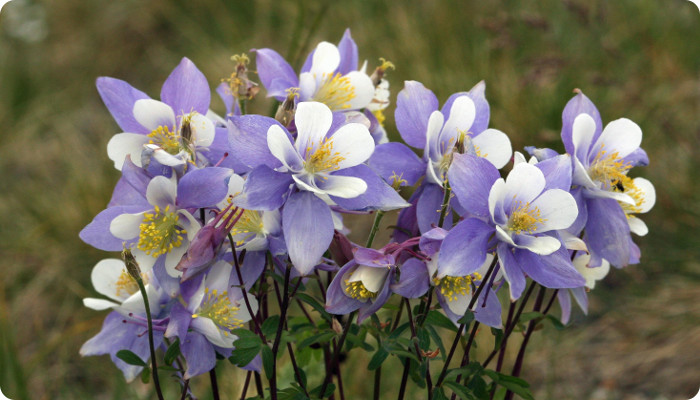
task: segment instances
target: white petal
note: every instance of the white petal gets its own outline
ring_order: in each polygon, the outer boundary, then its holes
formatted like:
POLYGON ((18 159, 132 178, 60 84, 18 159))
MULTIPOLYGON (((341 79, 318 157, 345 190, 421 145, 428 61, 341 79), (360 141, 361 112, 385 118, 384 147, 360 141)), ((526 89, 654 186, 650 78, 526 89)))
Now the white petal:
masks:
POLYGON ((307 102, 312 98, 316 91, 317 87, 317 83, 315 78, 313 74, 308 72, 304 73, 301 73, 299 79, 299 102, 307 102))
POLYGON ((641 129, 637 124, 627 118, 622 118, 611 122, 607 125, 593 147, 593 154, 597 154, 601 147, 609 155, 617 151, 619 159, 625 157, 640 147, 642 137, 642 133, 641 129))
POLYGON ((496 235, 499 240, 504 242, 512 246, 516 246, 516 245, 509 233, 509 231, 504 230, 502 227, 497 225, 496 228, 496 235))
POLYGON ((448 120, 444 124, 441 136, 440 141, 444 142, 450 139, 456 140, 459 136, 459 132, 468 133, 474 121, 476 113, 475 105, 472 99, 465 95, 456 98, 451 107, 448 120))
POLYGON ((229 203, 229 196, 234 197, 242 193, 245 181, 240 175, 234 174, 230 176, 228 184, 228 193, 226 197, 216 205, 222 211, 229 203))
POLYGON ((438 160, 442 157, 442 152, 439 145, 440 133, 444 124, 444 115, 439 111, 433 111, 429 118, 426 134, 426 146, 424 154, 424 158, 426 155, 431 160, 438 160))
POLYGON ((135 101, 133 109, 133 112, 135 120, 147 129, 154 130, 160 126, 168 127, 173 130, 175 123, 175 115, 173 109, 168 105, 160 101, 149 99, 143 99, 135 101))
POLYGON ((537 224, 537 232, 541 233, 553 230, 566 229, 575 221, 578 215, 578 208, 575 200, 571 194, 561 189, 552 189, 545 192, 532 202, 532 206, 538 208, 540 212, 540 217, 545 221, 537 224))
POLYGON ((181 245, 177 247, 173 247, 170 251, 166 253, 165 266, 166 271, 170 277, 178 277, 182 276, 183 272, 175 269, 178 264, 186 252, 188 248, 188 243, 184 241, 181 245))
POLYGON ((174 156, 158 146, 154 144, 145 145, 146 149, 150 150, 152 157, 156 159, 160 164, 167 166, 174 167, 186 165, 186 161, 190 159, 189 154, 183 150, 174 156))
POLYGON ((655 189, 651 182, 644 178, 639 177, 634 179, 634 184, 642 193, 643 202, 639 205, 640 209, 639 213, 646 213, 654 206, 656 198, 655 189))
POLYGON ((503 209, 504 200, 506 192, 506 186, 504 178, 499 178, 494 183, 490 190, 488 199, 489 211, 493 222, 497 225, 506 225, 508 218, 503 209))
POLYGON ((387 268, 377 268, 360 265, 353 273, 348 282, 362 281, 362 283, 366 289, 374 293, 378 293, 382 288, 386 279, 389 269, 387 268))
POLYGON ((336 46, 328 42, 325 41, 318 44, 314 52, 310 72, 316 74, 331 73, 335 71, 340 63, 340 52, 336 46))
POLYGON ((632 205, 636 205, 635 200, 630 196, 624 193, 604 190, 600 189, 586 190, 586 196, 594 198, 609 198, 614 200, 632 205))
POLYGON ((331 127, 333 116, 331 110, 324 104, 317 102, 303 102, 298 104, 295 116, 295 124, 297 128, 297 139, 295 145, 297 151, 304 159, 308 159, 311 154, 307 151, 310 147, 312 153, 323 140, 331 127))
POLYGON ((540 169, 531 164, 521 163, 514 166, 506 179, 506 186, 504 200, 504 206, 507 209, 515 205, 515 201, 519 201, 523 203, 528 203, 533 201, 536 197, 540 195, 545 186, 546 182, 543 174, 540 169))
POLYGON ((108 157, 114 162, 116 169, 121 171, 124 162, 127 155, 130 156, 131 160, 136 166, 141 167, 141 154, 144 148, 144 145, 148 143, 149 139, 147 135, 132 133, 120 133, 113 136, 108 143, 107 148, 108 157))
POLYGON ((587 244, 581 239, 565 230, 560 230, 559 233, 563 240, 566 249, 571 250, 575 250, 579 251, 588 252, 587 244))
MULTIPOLYGON (((181 209, 177 211, 180 217, 178 220, 178 225, 186 231, 187 241, 192 241, 201 227, 199 221, 191 214, 187 210, 181 209)), ((186 241, 182 244, 187 247, 186 241)))
POLYGON ((277 234, 281 229, 281 214, 278 209, 271 211, 262 211, 263 231, 267 234, 277 234))
POLYGON ((506 134, 496 129, 488 129, 477 136, 473 138, 472 142, 481 157, 485 158, 493 164, 498 169, 503 168, 510 160, 512 156, 512 149, 510 141, 506 134))
POLYGON ((142 273, 151 271, 158 257, 154 257, 137 248, 132 248, 131 250, 137 262, 142 273))
POLYGON ((596 128, 596 123, 590 115, 583 113, 585 114, 580 114, 575 118, 572 129, 572 141, 574 148, 574 156, 578 157, 583 162, 586 167, 589 163, 589 156, 591 144, 596 128))
POLYGON ((318 188, 316 184, 315 180, 313 176, 306 173, 301 174, 296 174, 292 175, 293 178, 297 185, 299 189, 309 191, 321 195, 325 195, 325 192, 318 188))
POLYGON ((191 116, 190 125, 194 129, 193 135, 194 143, 197 148, 208 148, 213 142, 215 135, 215 125, 210 119, 200 114, 195 114, 191 116))
POLYGON ((588 174, 586 167, 585 167, 580 159, 576 155, 573 158, 574 163, 574 167, 572 179, 572 185, 579 185, 589 189, 596 190, 598 189, 598 185, 592 180, 588 174))
POLYGON ((297 151, 292 144, 287 135, 281 127, 277 125, 273 125, 268 129, 267 136, 267 144, 270 151, 287 169, 296 172, 300 171, 303 167, 303 161, 297 151))
POLYGON ((95 298, 84 298, 83 301, 84 306, 91 309, 99 311, 115 307, 120 305, 117 303, 107 300, 95 298))
POLYGON ((234 267, 228 262, 221 260, 213 264, 213 265, 205 277, 205 285, 210 291, 215 290, 221 293, 228 291, 228 282, 234 267))
POLYGON ((357 123, 352 123, 341 126, 330 138, 333 146, 332 151, 340 153, 343 158, 337 165, 338 169, 344 169, 358 165, 366 161, 372 155, 375 146, 373 138, 366 127, 357 123))
POLYGON ((601 266, 593 268, 587 266, 590 260, 590 254, 583 254, 578 256, 572 261, 577 270, 586 280, 585 286, 590 289, 594 289, 596 281, 603 279, 608 274, 610 269, 609 261, 603 260, 601 266))
POLYGON ((467 294, 462 294, 455 291, 453 301, 445 297, 445 301, 446 301, 449 308, 452 312, 458 315, 464 315, 470 302, 471 302, 472 296, 471 292, 467 294))
POLYGON ((543 255, 549 255, 556 251, 561 247, 561 243, 558 239, 548 236, 541 236, 537 237, 528 235, 517 235, 513 240, 517 243, 515 247, 528 250, 536 254, 543 255))
POLYGON ((204 317, 198 317, 192 319, 191 327, 196 331, 202 334, 214 345, 224 348, 232 348, 235 339, 233 335, 226 336, 211 319, 204 317))
POLYGON ((140 233, 140 225, 142 222, 144 213, 130 214, 126 213, 118 216, 111 221, 110 226, 110 233, 117 238, 124 240, 129 240, 137 237, 140 233))
MULTIPOLYGON (((177 193, 177 184, 175 180, 160 175, 153 178, 149 183, 147 187, 146 198, 151 205, 160 207, 162 209, 168 206, 174 206, 177 193)), ((169 211, 175 211, 174 209, 169 211)), ((173 173, 173 178, 175 178, 173 173)))
POLYGON ((519 151, 515 151, 513 154, 513 161, 514 165, 525 162, 527 162, 527 160, 524 155, 520 152, 519 151))
POLYGON ((117 295, 117 284, 122 274, 126 270, 126 266, 122 260, 118 259, 105 259, 98 262, 93 268, 91 275, 91 281, 94 287, 97 292, 114 300, 120 301, 120 302, 129 297, 132 293, 124 293, 120 296, 117 295))
POLYGON ((374 98, 375 89, 373 84, 371 78, 364 73, 357 71, 353 71, 343 76, 349 79, 349 84, 353 87, 354 93, 354 97, 349 102, 350 109, 359 109, 367 107, 374 98))
POLYGON ((645 236, 648 232, 648 228, 646 224, 639 218, 632 216, 627 219, 631 232, 639 236, 645 236))
POLYGON ((366 182, 360 178, 348 176, 325 175, 323 176, 316 176, 315 179, 316 186, 324 193, 329 195, 344 198, 354 198, 366 192, 367 186, 366 182))

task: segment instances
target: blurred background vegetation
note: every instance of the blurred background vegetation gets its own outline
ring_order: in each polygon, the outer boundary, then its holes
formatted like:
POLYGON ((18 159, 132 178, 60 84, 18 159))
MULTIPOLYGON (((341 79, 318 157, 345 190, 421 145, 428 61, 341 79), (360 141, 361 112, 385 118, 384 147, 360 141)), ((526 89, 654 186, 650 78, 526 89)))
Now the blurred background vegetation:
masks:
MULTIPOLYGON (((183 56, 191 58, 215 86, 232 72, 231 54, 269 46, 292 60, 301 58, 321 39, 337 43, 347 26, 372 69, 383 56, 397 65, 389 74, 393 101, 404 80, 420 80, 443 101, 453 92, 467 90, 484 79, 491 108, 491 125, 509 134, 515 150, 529 144, 560 149, 561 110, 578 87, 597 104, 605 122, 624 116, 636 121, 644 131, 643 145, 652 161, 649 167, 632 171, 653 181, 657 192, 657 206, 643 218, 651 229, 648 236, 636 239, 643 251, 642 264, 615 271, 592 292, 589 316, 575 312, 572 323, 565 331, 543 330, 531 346, 524 377, 532 383, 537 399, 688 399, 696 393, 700 384, 700 234, 699 148, 700 134, 700 12, 687 0, 641 0, 421 1, 259 1, 15 0, 4 7, 0 19, 0 259, 0 388, 12 399, 103 399, 148 398, 150 389, 140 383, 127 384, 106 356, 82 359, 77 352, 83 342, 98 332, 105 314, 83 308, 81 298, 95 295, 90 283, 90 269, 99 259, 110 256, 81 242, 76 234, 106 205, 118 176, 105 152, 107 140, 120 131, 99 98, 93 83, 98 76, 118 77, 157 98, 162 82, 183 56)), ((362 371, 346 377, 354 398, 365 398, 372 390, 362 371)), ((241 376, 228 365, 221 374, 226 398, 236 398, 241 376)), ((388 372, 383 389, 386 398, 395 398, 397 377, 388 372)), ((261 97, 252 107, 254 112, 267 113, 270 103, 261 97)), ((388 132, 397 141, 392 106, 387 114, 388 132)), ((357 226, 358 237, 366 234, 366 227, 357 226)), ((212 107, 221 113, 223 106, 215 101, 212 107)))

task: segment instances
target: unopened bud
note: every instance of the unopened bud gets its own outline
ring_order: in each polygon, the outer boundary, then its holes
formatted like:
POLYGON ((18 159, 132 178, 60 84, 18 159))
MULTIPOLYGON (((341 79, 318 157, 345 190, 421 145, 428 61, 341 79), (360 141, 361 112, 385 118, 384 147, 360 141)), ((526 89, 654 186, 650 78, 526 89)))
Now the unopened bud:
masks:
POLYGON ((287 90, 287 96, 281 105, 279 106, 275 115, 275 119, 281 124, 287 128, 292 121, 294 117, 295 111, 295 100, 298 95, 299 88, 292 88, 287 90))
POLYGON ((137 281, 141 281, 141 272, 138 264, 130 249, 125 246, 121 254, 124 262, 126 266, 127 271, 131 277, 137 281))
POLYGON ((337 319, 333 318, 332 321, 332 328, 337 334, 341 334, 343 332, 343 328, 340 323, 337 319))

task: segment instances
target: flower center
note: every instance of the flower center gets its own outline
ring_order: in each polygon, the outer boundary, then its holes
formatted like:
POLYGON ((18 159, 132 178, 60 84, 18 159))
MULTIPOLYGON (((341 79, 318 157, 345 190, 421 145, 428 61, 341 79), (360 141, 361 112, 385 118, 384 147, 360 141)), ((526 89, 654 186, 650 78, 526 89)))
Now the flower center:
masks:
MULTIPOLYGON (((233 306, 225 290, 220 295, 216 289, 210 292, 208 287, 205 290, 205 296, 197 314, 192 314, 192 318, 204 317, 212 320, 219 327, 229 331, 235 329, 243 327, 243 320, 237 318, 239 307, 233 306)), ((228 336, 228 331, 223 333, 228 336)))
POLYGON ((325 104, 332 110, 336 111, 351 108, 349 103, 355 96, 355 88, 352 86, 349 78, 338 73, 324 73, 322 77, 322 82, 313 96, 312 100, 320 102, 325 104))
POLYGON ((232 236, 238 239, 236 243, 237 246, 243 245, 247 241, 256 235, 264 233, 264 227, 260 212, 252 210, 244 210, 241 216, 233 227, 231 231, 232 236))
POLYGON ((349 281, 353 273, 347 275, 344 281, 346 285, 345 289, 345 293, 352 298, 362 300, 372 299, 376 297, 378 293, 368 290, 362 282, 363 281, 359 280, 352 282, 349 281))
POLYGON ((601 183, 603 189, 612 191, 625 183, 627 178, 626 173, 631 167, 630 163, 625 163, 623 159, 619 157, 619 153, 615 152, 610 154, 606 151, 603 144, 590 166, 588 172, 591 179, 601 183))
MULTIPOLYGON (((131 276, 126 269, 123 269, 115 285, 116 289, 115 293, 117 297, 122 297, 122 293, 131 296, 139 290, 138 284, 136 282, 131 276)), ((147 284, 146 280, 145 275, 142 275, 142 279, 144 279, 144 284, 147 284)))
POLYGON ((518 201, 516 207, 511 212, 508 224, 508 228, 518 234, 522 233, 524 231, 531 234, 537 230, 537 223, 543 223, 547 220, 540 217, 541 213, 537 206, 532 208, 531 204, 518 201))
POLYGON ((613 185, 613 191, 622 192, 628 195, 634 200, 635 204, 633 205, 623 202, 618 202, 621 206, 627 217, 629 218, 634 214, 640 213, 642 209, 641 207, 644 201, 644 192, 634 184, 634 180, 625 175, 613 185))
POLYGON ((178 228, 179 215, 174 211, 170 211, 169 204, 165 209, 161 210, 157 205, 152 212, 144 214, 144 218, 140 226, 140 232, 137 248, 154 257, 164 254, 181 245, 187 230, 178 228))
POLYGON ((338 170, 339 168, 338 164, 345 159, 340 152, 333 152, 333 142, 332 137, 328 139, 325 139, 319 147, 309 155, 309 153, 312 149, 312 145, 306 149, 307 157, 304 166, 306 171, 311 174, 315 174, 319 172, 328 172, 338 170))
POLYGON ((178 154, 181 148, 180 136, 170 131, 170 128, 165 126, 160 126, 147 135, 150 139, 148 144, 152 144, 156 145, 168 153, 172 155, 178 154))
POLYGON ((474 274, 463 276, 446 276, 442 278, 433 277, 434 284, 439 288, 440 292, 448 301, 455 301, 458 295, 468 295, 471 291, 471 287, 473 282, 483 279, 479 273, 472 273, 474 274))

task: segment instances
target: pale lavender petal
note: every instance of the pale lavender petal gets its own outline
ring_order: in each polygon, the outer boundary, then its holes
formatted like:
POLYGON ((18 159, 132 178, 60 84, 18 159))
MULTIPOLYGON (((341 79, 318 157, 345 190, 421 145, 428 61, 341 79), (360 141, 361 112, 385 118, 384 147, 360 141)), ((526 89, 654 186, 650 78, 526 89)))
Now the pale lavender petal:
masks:
POLYGON ((647 166, 649 163, 649 159, 647 154, 645 150, 638 148, 631 153, 622 159, 624 162, 629 164, 634 167, 635 166, 647 166))
POLYGON ((567 153, 574 154, 574 147, 572 139, 572 129, 575 118, 580 114, 587 114, 591 116, 595 123, 595 130, 592 142, 595 141, 602 131, 603 126, 599 111, 591 101, 579 90, 576 95, 568 102, 564 109, 562 116, 562 120, 563 124, 561 133, 561 137, 567 153))
POLYGON ((290 258, 298 272, 303 276, 309 274, 318 263, 330 244, 333 236, 333 223, 329 207, 313 193, 303 191, 292 194, 286 203, 283 211, 282 222, 286 243, 290 258))
POLYGON ((568 324, 570 318, 571 310, 571 300, 570 295, 568 290, 559 290, 557 293, 557 298, 559 302, 561 310, 561 316, 560 320, 564 325, 568 324))
POLYGON ((512 303, 519 298, 525 288, 526 283, 526 279, 524 274, 510 247, 505 243, 499 243, 497 247, 497 253, 501 270, 504 274, 505 279, 509 282, 509 286, 510 299, 512 303))
POLYGON ((182 177, 177 187, 177 205, 181 208, 203 208, 210 207, 215 205, 226 197, 228 193, 228 178, 233 174, 233 170, 227 168, 215 167, 210 167, 196 170, 192 170, 182 177))
POLYGON ((400 243, 412 237, 419 235, 419 230, 416 213, 417 211, 417 203, 423 191, 425 185, 420 185, 414 192, 409 199, 410 206, 401 210, 399 213, 396 224, 397 228, 393 230, 392 237, 393 241, 400 243))
POLYGON ((362 194, 353 198, 330 197, 337 205, 347 210, 360 211, 381 210, 386 211, 410 206, 392 187, 388 185, 370 168, 362 163, 360 165, 335 172, 333 176, 353 176, 362 179, 367 185, 366 191, 362 194))
POLYGON ((439 223, 441 213, 441 209, 444 198, 444 190, 439 186, 434 184, 426 183, 424 185, 424 189, 419 198, 416 207, 417 222, 421 233, 427 232, 439 223))
POLYGON ((180 345, 181 352, 186 361, 187 369, 183 377, 185 379, 205 373, 213 369, 216 365, 216 356, 214 348, 210 342, 202 334, 195 332, 188 332, 185 340, 180 345))
POLYGON ((261 82, 268 90, 273 80, 278 79, 285 83, 287 88, 292 87, 298 87, 298 77, 290 65, 284 59, 280 54, 273 50, 265 48, 255 50, 256 56, 256 69, 261 82))
POLYGON ((463 276, 468 275, 478 270, 484 262, 487 255, 488 241, 495 229, 482 221, 475 218, 470 218, 460 222, 456 225, 448 232, 443 241, 440 250, 440 256, 438 260, 438 277, 451 276, 463 276))
POLYGON ((111 207, 122 206, 139 205, 145 208, 151 208, 144 196, 145 190, 143 192, 136 189, 131 185, 122 176, 115 186, 112 196, 108 204, 108 208, 111 207))
MULTIPOLYGON (((502 329, 502 314, 501 305, 495 292, 490 288, 485 288, 481 293, 474 307, 475 319, 479 322, 488 326, 500 329, 502 329)), ((487 284, 486 282, 481 284, 487 284)))
POLYGON ((571 157, 567 154, 560 155, 538 162, 535 166, 541 170, 545 178, 546 182, 544 191, 551 189, 560 189, 568 192, 571 188, 572 174, 572 162, 571 157))
POLYGON ((450 184, 452 190, 458 198, 460 203, 466 210, 475 215, 484 218, 489 217, 489 204, 488 197, 492 186, 500 177, 498 170, 487 160, 483 158, 467 154, 455 154, 450 168, 448 171, 448 177, 450 184))
POLYGON ((580 187, 575 189, 570 192, 576 201, 578 212, 577 218, 567 230, 571 234, 577 237, 582 230, 583 230, 588 218, 588 211, 586 205, 586 198, 583 197, 584 189, 580 187))
POLYGON ((431 257, 440 250, 442 242, 448 233, 448 231, 442 228, 437 227, 437 228, 432 229, 420 236, 419 248, 428 256, 431 257))
POLYGON ((272 125, 280 125, 277 121, 271 118, 257 115, 246 115, 238 117, 234 116, 229 118, 227 125, 228 129, 230 147, 233 151, 236 157, 244 164, 252 169, 265 164, 271 168, 277 168, 282 165, 280 161, 272 155, 267 144, 267 132, 272 125))
POLYGON ((452 104, 456 98, 465 94, 473 100, 476 110, 474 121, 471 126, 470 132, 477 135, 487 129, 489 123, 490 113, 490 108, 485 96, 485 82, 481 81, 474 86, 469 92, 459 92, 451 95, 442 107, 442 111, 446 119, 449 117, 452 104))
POLYGON ((225 106, 227 115, 240 115, 240 111, 237 106, 237 102, 232 94, 229 86, 226 82, 222 82, 216 89, 217 93, 223 102, 225 106), (236 110, 239 113, 235 113, 236 110))
POLYGON ((544 256, 536 254, 528 250, 516 249, 515 256, 524 272, 535 281, 545 287, 558 289, 565 288, 573 288, 585 285, 585 279, 578 272, 571 262, 568 251, 562 246, 559 250, 549 255, 544 256))
POLYGON ((150 98, 146 94, 134 88, 126 82, 118 79, 107 77, 99 77, 96 83, 97 89, 104 103, 117 123, 124 132, 143 133, 148 133, 151 131, 144 127, 134 118, 133 111, 134 104, 137 100, 150 98))
POLYGON ((373 169, 386 181, 392 185, 394 179, 404 179, 407 186, 413 186, 417 181, 424 174, 426 166, 424 162, 411 150, 406 145, 396 142, 390 142, 379 145, 375 148, 374 152, 368 161, 368 165, 373 169))
POLYGON ((124 240, 116 237, 110 232, 110 225, 113 219, 120 215, 143 212, 148 209, 138 205, 136 206, 122 206, 112 207, 102 211, 80 232, 79 237, 86 243, 101 250, 108 251, 122 251, 124 240))
MULTIPOLYGON (((248 251, 245 255, 243 262, 240 266, 241 274, 246 289, 249 290, 256 282, 265 268, 266 258, 266 251, 248 251)), ((237 273, 234 268, 229 280, 229 287, 238 286, 242 285, 239 281, 237 273)), ((226 255, 231 256, 231 252, 226 255)), ((232 257, 229 262, 233 262, 232 257)))
POLYGON ((358 300, 350 297, 344 292, 343 287, 341 283, 347 273, 352 272, 351 269, 358 267, 354 261, 351 261, 340 269, 329 286, 326 295, 326 300, 325 309, 330 313, 336 315, 344 315, 356 310, 362 306, 364 302, 358 300))
POLYGON ((192 313, 188 310, 179 302, 175 302, 170 312, 168 325, 166 329, 165 336, 169 338, 173 338, 175 337, 179 338, 181 343, 184 343, 192 320, 192 313))
POLYGON ((584 313, 584 314, 588 314, 588 299, 585 287, 574 288, 570 289, 570 291, 578 305, 584 313))
POLYGON ((585 240, 588 244, 590 251, 607 260, 614 266, 619 268, 627 265, 630 258, 629 238, 630 234, 629 226, 624 212, 617 201, 610 199, 591 199, 585 202, 588 210, 588 219, 585 228, 585 240))
POLYGON ((391 285, 391 290, 403 297, 408 298, 418 298, 428 291, 430 284, 430 278, 428 274, 428 270, 425 263, 415 258, 410 258, 403 263, 400 268, 401 273, 399 282, 391 285))
POLYGON ((232 169, 237 173, 241 175, 251 170, 250 167, 239 160, 240 151, 234 151, 230 146, 228 128, 217 126, 215 130, 214 142, 209 146, 208 151, 204 152, 204 157, 208 160, 210 165, 215 165, 232 169))
POLYGON ((424 148, 426 141, 426 135, 428 120, 432 112, 438 110, 438 101, 433 92, 427 89, 420 83, 416 81, 406 81, 404 88, 398 95, 397 100, 397 107, 395 113, 395 119, 397 128, 403 139, 407 144, 415 148, 424 148))
POLYGON ((203 115, 207 113, 211 99, 211 92, 205 76, 189 59, 183 58, 179 64, 168 77, 163 85, 161 92, 161 100, 171 106, 177 115, 184 115, 193 112, 193 111, 203 115))
POLYGON ((358 69, 358 48, 351 36, 349 27, 345 32, 341 40, 338 45, 338 49, 340 53, 340 63, 337 69, 338 72, 344 75, 350 72, 358 69))
POLYGON ((260 165, 248 174, 242 194, 234 198, 234 203, 239 206, 246 209, 263 210, 274 210, 279 208, 284 204, 289 188, 293 183, 293 179, 289 174, 277 172, 264 165, 260 165))

